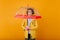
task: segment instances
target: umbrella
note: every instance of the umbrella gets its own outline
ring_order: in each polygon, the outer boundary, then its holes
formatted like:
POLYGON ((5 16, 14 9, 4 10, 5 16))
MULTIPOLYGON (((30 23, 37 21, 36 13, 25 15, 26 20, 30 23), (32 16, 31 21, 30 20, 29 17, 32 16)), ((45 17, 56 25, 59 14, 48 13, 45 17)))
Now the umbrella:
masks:
MULTIPOLYGON (((26 11, 24 11, 28 9, 25 7, 24 9, 23 7, 16 13, 15 18, 26 19, 30 18, 33 19, 40 19, 41 18, 40 13, 39 15, 36 11, 35 15, 30 16, 26 15, 26 11), (19 11, 20 11, 20 12, 19 13, 19 11)), ((34 10, 34 12, 35 12, 35 11, 34 10)))

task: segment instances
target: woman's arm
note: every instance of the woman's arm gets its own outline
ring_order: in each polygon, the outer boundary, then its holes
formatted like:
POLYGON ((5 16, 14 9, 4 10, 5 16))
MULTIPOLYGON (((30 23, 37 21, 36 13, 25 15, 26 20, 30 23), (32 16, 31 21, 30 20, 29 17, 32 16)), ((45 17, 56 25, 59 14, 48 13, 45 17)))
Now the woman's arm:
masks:
POLYGON ((25 24, 27 24, 25 19, 24 19, 21 26, 24 30, 29 30, 29 27, 25 24))
POLYGON ((25 31, 25 21, 24 19, 21 25, 21 26, 25 31))
POLYGON ((32 25, 33 25, 31 28, 31 30, 37 29, 38 25, 36 20, 35 19, 32 25))

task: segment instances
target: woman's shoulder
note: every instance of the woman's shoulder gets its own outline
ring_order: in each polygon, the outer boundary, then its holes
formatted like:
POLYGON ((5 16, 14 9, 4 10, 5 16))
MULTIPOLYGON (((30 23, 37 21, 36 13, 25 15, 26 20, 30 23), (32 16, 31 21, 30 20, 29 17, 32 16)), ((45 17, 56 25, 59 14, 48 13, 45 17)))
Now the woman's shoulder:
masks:
MULTIPOLYGON (((23 19, 23 21, 26 21, 28 19, 23 19)), ((31 19, 34 21, 36 21, 36 19, 31 19)))
POLYGON ((36 19, 31 19, 34 21, 36 21, 36 19))
POLYGON ((27 19, 24 19, 21 21, 26 22, 27 19))

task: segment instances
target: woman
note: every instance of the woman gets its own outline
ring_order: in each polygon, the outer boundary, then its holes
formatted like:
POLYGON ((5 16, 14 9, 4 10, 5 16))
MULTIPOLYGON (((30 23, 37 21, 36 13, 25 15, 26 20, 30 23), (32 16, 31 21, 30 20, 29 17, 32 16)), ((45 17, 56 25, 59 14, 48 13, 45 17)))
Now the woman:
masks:
MULTIPOLYGON (((23 30, 24 28, 25 34, 25 40, 36 40, 36 30, 38 26, 37 23, 36 19, 27 18, 29 19, 24 19, 22 25, 23 30)), ((33 16, 34 14, 34 10, 32 8, 28 8, 27 11, 27 15, 29 16, 33 16)))

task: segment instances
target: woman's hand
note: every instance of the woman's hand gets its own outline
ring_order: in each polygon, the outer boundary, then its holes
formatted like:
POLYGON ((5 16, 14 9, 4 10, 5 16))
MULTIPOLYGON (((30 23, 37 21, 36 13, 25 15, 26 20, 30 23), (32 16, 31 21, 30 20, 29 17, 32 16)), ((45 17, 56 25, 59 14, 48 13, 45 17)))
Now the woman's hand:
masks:
POLYGON ((29 26, 28 26, 26 26, 26 30, 28 30, 29 32, 30 28, 29 26))

